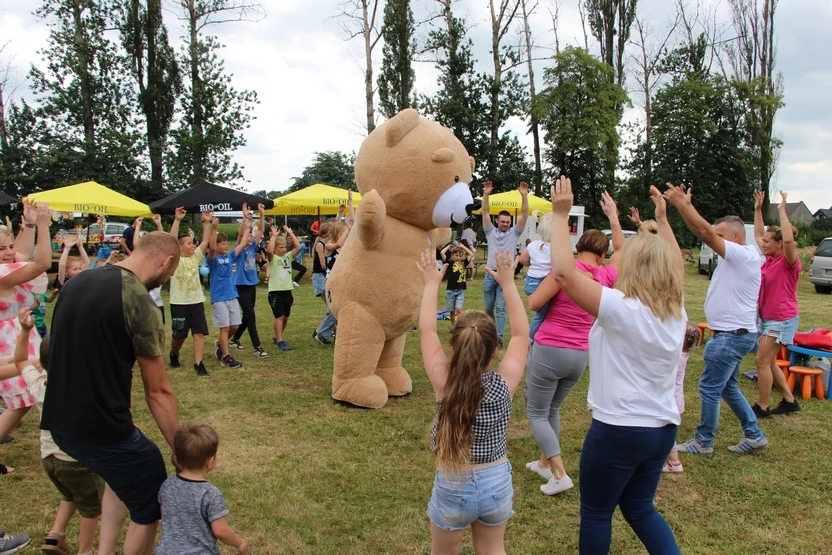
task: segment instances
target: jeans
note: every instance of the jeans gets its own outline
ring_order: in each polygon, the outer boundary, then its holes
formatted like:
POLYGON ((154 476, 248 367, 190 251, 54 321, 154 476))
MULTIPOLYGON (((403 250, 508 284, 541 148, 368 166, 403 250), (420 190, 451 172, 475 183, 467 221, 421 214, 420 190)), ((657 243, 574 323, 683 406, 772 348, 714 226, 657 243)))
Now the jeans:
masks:
POLYGON ((753 332, 743 335, 737 335, 725 333, 718 333, 707 342, 704 353, 704 369, 699 382, 699 388, 701 403, 701 418, 694 438, 704 447, 712 447, 715 434, 719 423, 720 397, 725 401, 740 421, 746 438, 758 441, 764 437, 760 429, 754 412, 738 387, 738 377, 742 359, 755 348, 756 336, 753 332))
POLYGON ((491 275, 487 274, 483 281, 484 306, 485 310, 495 321, 499 340, 502 342, 506 323, 506 308, 504 295, 501 287, 491 275))
POLYGON ((329 309, 327 309, 325 316, 316 331, 317 335, 318 336, 328 340, 332 340, 333 333, 337 324, 337 320, 329 309))
POLYGON ((654 500, 664 463, 675 441, 677 427, 672 424, 659 428, 613 426, 594 419, 584 441, 580 462, 580 511, 579 554, 584 555, 596 555, 609 553, 612 530, 612 517, 616 507, 620 507, 622 514, 650 554, 674 555, 681 554, 669 525, 654 507, 654 500))
MULTIPOLYGON (((530 338, 533 339, 536 332, 542 323, 548 311, 551 302, 550 298, 540 309, 536 311, 534 316, 530 324, 530 338)), ((536 290, 544 278, 538 278, 526 276, 524 284, 524 291, 527 296, 532 295, 536 290)))
POLYGON ((234 341, 239 341, 245 331, 247 330, 251 339, 253 349, 261 346, 256 324, 256 315, 254 307, 256 300, 256 286, 252 285, 237 285, 238 299, 242 314, 242 321, 233 337, 234 341))
POLYGON ((547 459, 559 455, 561 451, 559 443, 560 423, 560 408, 571 390, 584 374, 588 358, 588 352, 542 345, 534 342, 531 347, 527 363, 526 388, 526 412, 534 436, 539 448, 547 459))

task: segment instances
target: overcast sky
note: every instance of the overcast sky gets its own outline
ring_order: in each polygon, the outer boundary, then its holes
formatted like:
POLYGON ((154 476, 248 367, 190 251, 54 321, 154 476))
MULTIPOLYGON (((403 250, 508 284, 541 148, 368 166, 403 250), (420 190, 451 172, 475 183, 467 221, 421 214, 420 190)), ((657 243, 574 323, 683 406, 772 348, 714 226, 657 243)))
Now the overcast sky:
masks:
MULTIPOLYGON (((310 161, 314 152, 327 150, 358 151, 364 118, 363 47, 359 39, 346 44, 337 16, 339 2, 332 0, 262 0, 267 16, 257 23, 230 23, 213 29, 227 47, 222 52, 237 87, 257 90, 260 102, 255 111, 257 117, 246 135, 248 145, 236 153, 235 160, 243 166, 248 189, 285 189, 310 161)), ((832 206, 832 111, 829 107, 832 85, 832 0, 783 0, 777 11, 778 69, 783 74, 786 106, 776 114, 775 133, 784 142, 774 185, 790 194, 789 201, 805 201, 811 211, 832 206)), ((42 64, 37 51, 46 45, 48 26, 31 14, 36 0, 0 0, 0 44, 10 41, 5 53, 14 54, 15 78, 23 85, 16 94, 27 98, 25 75, 31 63, 42 64)), ((464 17, 471 27, 470 36, 474 41, 479 71, 488 70, 490 35, 488 0, 459 0, 454 8, 457 17, 464 17)), ((552 21, 548 11, 554 0, 542 0, 532 21, 539 59, 550 56, 553 42, 552 21)), ((562 0, 559 35, 561 44, 584 44, 575 0, 562 0)), ((660 32, 675 14, 672 0, 640 0, 639 14, 660 32)), ((416 89, 423 94, 435 93, 437 71, 429 62, 416 62, 416 89)), ((164 14, 172 36, 182 34, 173 0, 165 0, 171 8, 164 14)), ((418 21, 435 9, 436 0, 411 0, 418 21)), ((718 26, 727 23, 727 7, 716 0, 701 0, 705 5, 715 7, 718 26)), ((627 121, 640 117, 638 94, 629 90, 635 106, 624 115, 627 121)), ((550 61, 536 61, 537 81, 550 61)), ((508 126, 524 135, 525 125, 519 119, 508 126)), ((377 66, 381 57, 381 44, 375 52, 377 66)), ((520 139, 530 145, 530 135, 520 139)), ((517 40, 512 32, 506 40, 517 40)), ((423 37, 427 29, 416 31, 423 37)))

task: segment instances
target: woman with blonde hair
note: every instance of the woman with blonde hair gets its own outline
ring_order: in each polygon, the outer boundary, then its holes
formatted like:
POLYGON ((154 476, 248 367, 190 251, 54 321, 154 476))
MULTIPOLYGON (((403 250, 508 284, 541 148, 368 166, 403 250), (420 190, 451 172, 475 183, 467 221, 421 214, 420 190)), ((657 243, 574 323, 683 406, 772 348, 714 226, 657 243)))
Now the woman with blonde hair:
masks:
MULTIPOLYGON (((551 303, 543 321, 534 337, 527 362, 526 395, 526 412, 535 439, 541 451, 540 459, 525 464, 526 468, 546 479, 547 483, 539 487, 545 495, 556 495, 572 488, 574 483, 566 471, 560 448, 560 409, 569 393, 583 376, 588 358, 588 336, 595 317, 573 302, 561 289, 550 272, 527 302, 532 311, 542 305, 551 303)), ((610 239, 600 230, 587 230, 576 243, 578 269, 602 285, 611 288, 618 280, 618 267, 625 240, 619 221, 617 207, 612 197, 605 192, 603 196, 602 207, 610 222, 615 251, 608 265, 604 265, 610 239)))
POLYGON ((658 234, 640 233, 628 240, 622 250, 618 290, 605 287, 579 271, 569 250, 568 214, 573 200, 570 180, 563 177, 551 188, 554 219, 552 229, 552 271, 562 290, 579 306, 597 318, 589 335, 590 378, 588 403, 593 419, 582 448, 580 466, 580 553, 596 555, 610 552, 612 517, 617 505, 650 554, 680 554, 670 527, 653 505, 664 463, 674 444, 680 419, 674 396, 676 369, 681 356, 687 320, 683 305, 684 265, 676 239, 667 221, 665 201, 658 189, 651 187, 651 197, 656 207, 658 234))
POLYGON ((776 364, 777 354, 784 346, 793 344, 799 321, 799 305, 797 297, 797 287, 802 268, 796 245, 797 230, 790 224, 786 209, 787 195, 781 191, 781 200, 778 207, 780 226, 764 227, 762 211, 765 193, 755 191, 755 239, 766 258, 762 268, 761 284, 758 301, 758 316, 757 321, 758 347, 755 359, 758 378, 758 401, 751 407, 758 418, 771 418, 771 414, 786 414, 796 412, 801 408, 787 384, 786 378, 776 364), (770 410, 770 399, 772 386, 776 387, 783 397, 779 405, 770 410))
POLYGON ((437 331, 437 299, 439 286, 447 264, 437 271, 432 251, 426 250, 418 264, 425 284, 419 319, 422 357, 426 372, 435 392, 437 412, 431 436, 431 447, 436 454, 437 466, 433 490, 427 513, 431 521, 431 553, 436 554, 455 554, 460 552, 465 529, 471 525, 474 550, 478 553, 503 554, 506 523, 513 513, 511 467, 507 458, 506 429, 512 406, 512 396, 522 379, 528 350, 528 320, 513 278, 514 270, 513 257, 506 249, 495 253, 496 270, 486 270, 503 289, 511 330, 511 338, 502 361, 492 370, 500 344, 494 320, 483 312, 467 312, 460 317, 451 331, 451 359, 445 355, 437 331))

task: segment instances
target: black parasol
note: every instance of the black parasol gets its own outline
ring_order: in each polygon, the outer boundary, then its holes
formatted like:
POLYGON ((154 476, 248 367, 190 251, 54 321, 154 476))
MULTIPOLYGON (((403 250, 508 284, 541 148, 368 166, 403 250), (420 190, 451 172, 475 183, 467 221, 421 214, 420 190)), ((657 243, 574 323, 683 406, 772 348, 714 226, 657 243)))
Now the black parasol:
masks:
POLYGON ((244 203, 248 205, 251 210, 256 210, 258 204, 263 204, 267 210, 273 207, 273 200, 256 196, 246 192, 225 187, 205 181, 195 183, 191 188, 189 188, 149 204, 152 212, 163 215, 169 215, 174 214, 177 207, 184 207, 188 213, 199 213, 205 210, 211 210, 219 212, 232 211, 240 211, 244 203))
POLYGON ((20 202, 19 200, 0 191, 0 206, 6 207, 11 204, 15 204, 20 202))

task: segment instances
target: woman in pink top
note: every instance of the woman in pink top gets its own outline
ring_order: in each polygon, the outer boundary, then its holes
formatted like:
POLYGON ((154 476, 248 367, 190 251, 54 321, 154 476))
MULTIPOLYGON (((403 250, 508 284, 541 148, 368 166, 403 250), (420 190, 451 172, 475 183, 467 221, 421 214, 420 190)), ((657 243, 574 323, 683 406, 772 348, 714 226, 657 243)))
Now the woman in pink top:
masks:
MULTIPOLYGON (((533 434, 541 450, 540 459, 526 464, 527 468, 549 481, 539 488, 545 495, 555 495, 573 487, 573 482, 565 471, 558 438, 560 431, 560 408, 568 394, 584 373, 588 358, 588 337, 595 318, 579 307, 561 290, 550 272, 528 299, 529 308, 536 311, 551 300, 548 311, 535 335, 527 363, 526 394, 526 410, 533 434)), ((604 193, 602 208, 610 221, 615 252, 608 266, 603 265, 610 242, 604 233, 598 230, 587 230, 575 245, 578 253, 576 264, 579 269, 605 287, 612 287, 618 279, 618 259, 624 245, 624 237, 615 203, 609 195, 604 193)))
POLYGON ((776 364, 777 354, 783 346, 792 344, 798 328, 799 308, 797 297, 797 286, 802 267, 797 251, 795 240, 797 232, 790 224, 786 210, 786 193, 781 192, 781 200, 778 207, 780 226, 764 227, 762 209, 765 194, 760 191, 755 191, 755 238, 766 258, 762 268, 762 279, 758 302, 758 348, 756 356, 756 365, 758 376, 758 401, 752 407, 757 418, 770 418, 772 414, 785 414, 798 411, 800 407, 787 385, 785 377, 776 364), (770 409, 770 396, 773 384, 784 397, 778 407, 770 409))

